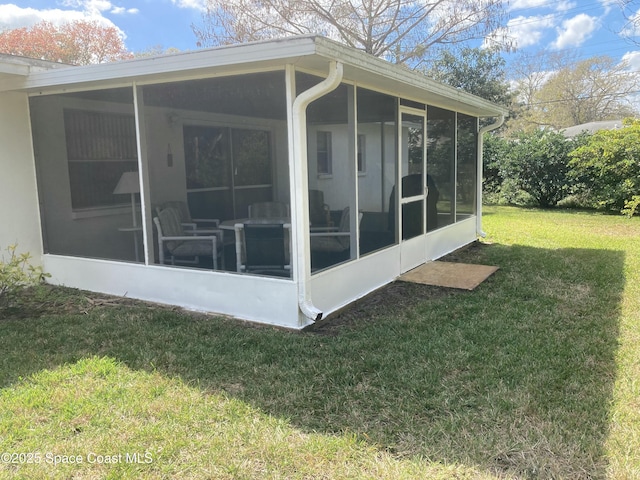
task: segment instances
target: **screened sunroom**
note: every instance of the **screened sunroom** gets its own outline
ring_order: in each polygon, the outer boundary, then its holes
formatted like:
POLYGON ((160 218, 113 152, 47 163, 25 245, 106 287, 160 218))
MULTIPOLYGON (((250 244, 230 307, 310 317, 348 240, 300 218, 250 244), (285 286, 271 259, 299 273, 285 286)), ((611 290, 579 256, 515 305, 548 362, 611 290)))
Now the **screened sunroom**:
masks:
POLYGON ((495 127, 506 112, 502 108, 321 37, 307 36, 94 66, 61 68, 30 73, 16 90, 27 95, 39 208, 42 242, 42 262, 53 283, 153 301, 293 328, 302 328, 395 279, 399 274, 474 241, 480 232, 481 178, 481 119, 495 127))

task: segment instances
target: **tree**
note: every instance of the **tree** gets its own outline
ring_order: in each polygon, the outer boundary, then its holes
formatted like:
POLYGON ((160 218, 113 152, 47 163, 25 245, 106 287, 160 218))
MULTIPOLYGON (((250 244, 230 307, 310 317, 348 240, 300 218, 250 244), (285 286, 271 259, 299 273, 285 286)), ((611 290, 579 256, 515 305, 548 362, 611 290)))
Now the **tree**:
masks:
POLYGON ((133 53, 134 58, 143 58, 161 55, 166 55, 179 53, 181 51, 175 47, 170 47, 166 48, 161 45, 156 45, 147 48, 144 50, 137 51, 133 53))
POLYGON ((505 77, 505 61, 496 49, 486 49, 465 47, 460 50, 458 55, 448 50, 440 50, 429 68, 425 73, 436 80, 461 89, 490 101, 504 105, 509 105, 511 96, 510 89, 505 77))
POLYGON ((199 45, 204 46, 246 42, 283 36, 315 33, 323 35, 387 60, 414 66, 430 47, 481 38, 501 25, 504 17, 503 0, 369 0, 358 2, 347 0, 207 0, 202 27, 193 26, 199 45))
POLYGON ((503 181, 502 172, 503 170, 502 165, 510 149, 510 143, 508 140, 494 132, 485 133, 483 141, 483 192, 486 194, 499 194, 503 181))
POLYGON ((619 33, 626 37, 631 43, 640 44, 637 37, 640 30, 640 10, 638 4, 638 0, 617 0, 616 2, 620 8, 626 23, 620 30, 619 33))
POLYGON ((625 62, 617 63, 610 57, 602 56, 588 59, 547 74, 543 82, 539 83, 537 89, 531 83, 525 96, 520 97, 524 104, 519 118, 533 127, 548 126, 559 129, 594 121, 617 119, 635 115, 635 110, 630 102, 631 95, 637 91, 639 79, 637 73, 629 71, 625 62))
POLYGON ((626 203, 629 208, 633 207, 634 197, 640 195, 640 120, 625 119, 623 129, 597 131, 589 137, 587 142, 571 153, 571 165, 574 170, 574 175, 585 188, 588 194, 596 204, 607 209, 622 210, 626 203))
POLYGON ((9 30, 0 33, 0 52, 51 61, 80 65, 100 63, 132 58, 132 54, 126 50, 121 35, 115 27, 109 27, 101 25, 96 21, 76 21, 57 26, 49 22, 43 21, 32 26, 9 30))
POLYGON ((571 182, 569 162, 569 154, 573 149, 573 143, 561 134, 553 131, 537 130, 532 133, 521 133, 517 139, 512 142, 510 151, 502 166, 501 177, 506 178, 513 178, 519 188, 531 195, 540 207, 546 208, 554 206, 562 199, 570 193, 571 182))
POLYGON ((509 70, 509 79, 512 86, 512 98, 511 113, 504 129, 507 133, 516 135, 520 132, 525 131, 530 132, 539 128, 538 124, 533 122, 532 118, 537 102, 536 96, 553 73, 560 70, 565 66, 576 61, 569 53, 555 53, 542 50, 534 54, 522 53, 511 63, 509 70))

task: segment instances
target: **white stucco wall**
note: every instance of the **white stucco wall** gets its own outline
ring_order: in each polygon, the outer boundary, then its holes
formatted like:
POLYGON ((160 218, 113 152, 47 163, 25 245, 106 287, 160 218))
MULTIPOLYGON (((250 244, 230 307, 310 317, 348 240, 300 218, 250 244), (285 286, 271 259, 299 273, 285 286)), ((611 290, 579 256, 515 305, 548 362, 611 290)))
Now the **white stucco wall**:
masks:
POLYGON ((18 252, 29 252, 32 256, 32 263, 37 264, 41 262, 42 246, 37 191, 29 120, 27 95, 22 93, 4 92, 0 94, 0 249, 4 250, 9 244, 18 243, 18 252))

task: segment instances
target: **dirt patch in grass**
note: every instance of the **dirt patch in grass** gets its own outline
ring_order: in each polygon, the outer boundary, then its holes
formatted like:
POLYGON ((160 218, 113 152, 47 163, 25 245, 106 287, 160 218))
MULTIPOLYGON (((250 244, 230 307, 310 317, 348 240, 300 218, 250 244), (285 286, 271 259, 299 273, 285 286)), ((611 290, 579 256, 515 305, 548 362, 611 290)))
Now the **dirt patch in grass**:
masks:
MULTIPOLYGON (((400 310, 413 308, 425 301, 466 293, 457 289, 396 281, 382 287, 350 304, 341 310, 318 322, 306 330, 323 335, 336 335, 342 328, 362 323, 375 321, 377 317, 386 316, 400 310)), ((491 245, 475 242, 438 259, 442 261, 465 263, 478 263, 478 259, 483 251, 491 245)))
POLYGON ((154 308, 163 308, 180 310, 176 307, 168 307, 125 297, 114 296, 64 287, 43 284, 35 287, 30 287, 23 290, 12 303, 0 308, 0 320, 21 319, 33 318, 48 315, 78 315, 87 314, 94 309, 103 308, 126 307, 154 308))
POLYGON ((394 282, 376 290, 362 298, 355 301, 337 312, 309 327, 306 331, 324 335, 337 335, 343 327, 356 326, 368 322, 375 322, 376 318, 388 315, 399 311, 413 308, 426 300, 455 295, 461 291, 449 288, 415 284, 406 282, 394 282))

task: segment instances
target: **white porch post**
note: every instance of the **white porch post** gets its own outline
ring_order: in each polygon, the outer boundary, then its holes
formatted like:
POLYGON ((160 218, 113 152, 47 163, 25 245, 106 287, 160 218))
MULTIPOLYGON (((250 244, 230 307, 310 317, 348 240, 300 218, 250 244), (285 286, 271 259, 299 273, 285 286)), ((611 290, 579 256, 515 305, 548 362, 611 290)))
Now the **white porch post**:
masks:
POLYGON ((149 166, 147 152, 147 145, 146 124, 144 120, 144 103, 142 89, 134 81, 133 86, 134 107, 136 130, 136 134, 140 187, 142 226, 142 233, 144 252, 144 263, 147 265, 152 264, 154 260, 154 255, 152 218, 146 214, 151 211, 150 208, 151 203, 150 198, 149 183, 149 166))

